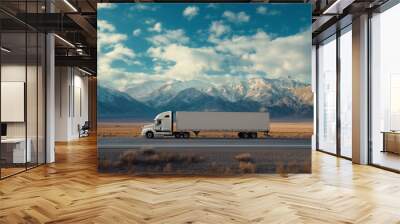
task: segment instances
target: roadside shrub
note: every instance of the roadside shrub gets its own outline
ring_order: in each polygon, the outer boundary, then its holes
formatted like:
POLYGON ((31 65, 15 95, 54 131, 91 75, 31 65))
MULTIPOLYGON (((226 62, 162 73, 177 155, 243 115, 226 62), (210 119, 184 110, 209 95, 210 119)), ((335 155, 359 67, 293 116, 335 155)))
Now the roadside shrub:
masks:
POLYGON ((126 165, 126 164, 130 164, 134 163, 134 160, 135 162, 137 156, 135 152, 129 151, 127 151, 123 153, 120 157, 121 162, 126 165))
POLYGON ((237 155, 236 154, 235 158, 237 161, 242 162, 252 162, 250 163, 254 162, 251 156, 251 154, 247 153, 242 153, 237 155))
POLYGON ((276 169, 276 173, 283 177, 288 177, 288 171, 284 164, 282 163, 284 162, 279 162, 281 163, 277 164, 276 169))
POLYGON ((162 163, 164 162, 162 158, 161 158, 159 154, 152 154, 154 155, 150 155, 146 157, 145 156, 144 162, 146 162, 148 164, 153 164, 153 165, 162 163))
POLYGON ((156 154, 156 152, 152 149, 146 149, 142 151, 142 154, 146 156, 148 156, 156 154))
POLYGON ((99 164, 99 167, 102 169, 109 169, 111 166, 112 165, 110 161, 108 160, 101 160, 99 164))
POLYGON ((172 167, 171 163, 167 163, 163 169, 163 173, 164 172, 168 173, 172 171, 172 167))
POLYGON ((115 161, 117 162, 113 162, 112 166, 115 168, 119 168, 122 167, 122 162, 120 161, 115 161))
POLYGON ((118 166, 120 168, 125 168, 130 169, 134 165, 138 169, 142 168, 149 169, 150 172, 156 170, 160 171, 172 169, 172 166, 177 166, 185 164, 190 164, 203 162, 205 160, 203 156, 190 155, 186 155, 178 153, 166 152, 159 152, 149 149, 151 150, 131 151, 127 151, 121 154, 119 163, 116 163, 114 167, 118 166))
POLYGON ((250 162, 240 162, 239 165, 239 170, 240 168, 241 172, 246 173, 255 173, 256 169, 256 165, 254 163, 250 162))

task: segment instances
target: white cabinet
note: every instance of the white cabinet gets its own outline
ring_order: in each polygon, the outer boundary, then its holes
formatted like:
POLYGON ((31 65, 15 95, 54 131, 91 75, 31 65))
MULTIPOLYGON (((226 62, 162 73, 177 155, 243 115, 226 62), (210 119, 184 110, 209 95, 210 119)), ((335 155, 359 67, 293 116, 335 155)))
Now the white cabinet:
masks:
POLYGON ((32 143, 31 139, 27 138, 26 151, 25 148, 25 139, 23 138, 8 138, 10 139, 5 139, 1 140, 1 144, 3 145, 7 145, 7 147, 12 147, 12 162, 18 164, 16 163, 20 163, 31 162, 32 152, 31 154, 32 143))

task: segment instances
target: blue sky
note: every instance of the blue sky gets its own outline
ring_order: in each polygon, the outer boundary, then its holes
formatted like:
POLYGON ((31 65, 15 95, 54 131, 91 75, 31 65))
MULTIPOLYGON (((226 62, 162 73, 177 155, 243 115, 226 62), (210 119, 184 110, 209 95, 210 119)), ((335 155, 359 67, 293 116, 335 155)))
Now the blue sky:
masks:
POLYGON ((309 83, 311 76, 311 7, 307 4, 176 4, 98 3, 98 65, 99 81, 105 85, 121 90, 128 88, 130 84, 134 84, 155 80, 184 80, 208 79, 214 82, 258 76, 269 78, 288 78, 309 83))

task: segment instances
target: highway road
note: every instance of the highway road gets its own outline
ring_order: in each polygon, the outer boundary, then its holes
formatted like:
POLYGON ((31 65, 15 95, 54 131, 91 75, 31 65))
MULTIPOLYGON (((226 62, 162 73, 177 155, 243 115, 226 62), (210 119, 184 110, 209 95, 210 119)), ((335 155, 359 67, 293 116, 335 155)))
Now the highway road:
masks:
POLYGON ((168 149, 172 148, 176 149, 180 148, 185 149, 220 148, 218 149, 268 149, 266 148, 275 149, 279 149, 283 148, 288 149, 298 149, 311 148, 311 141, 302 139, 270 139, 266 138, 260 139, 215 139, 211 138, 193 139, 186 139, 164 138, 155 139, 137 138, 126 138, 120 137, 118 138, 99 138, 98 143, 98 147, 102 149, 150 149, 148 148, 168 149))

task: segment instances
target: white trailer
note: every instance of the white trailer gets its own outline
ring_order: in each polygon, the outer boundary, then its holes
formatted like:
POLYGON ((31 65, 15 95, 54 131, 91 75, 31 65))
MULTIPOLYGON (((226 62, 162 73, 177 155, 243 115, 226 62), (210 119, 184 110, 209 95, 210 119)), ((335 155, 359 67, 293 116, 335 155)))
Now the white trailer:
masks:
POLYGON ((171 111, 167 111, 159 114, 155 117, 153 124, 145 125, 142 130, 142 135, 148 138, 153 138, 156 136, 173 136, 177 138, 189 138, 192 131, 196 136, 202 131, 229 131, 238 132, 238 138, 257 138, 257 133, 260 132, 268 133, 270 129, 270 123, 269 114, 265 112, 192 112, 178 111, 174 113, 171 111))

